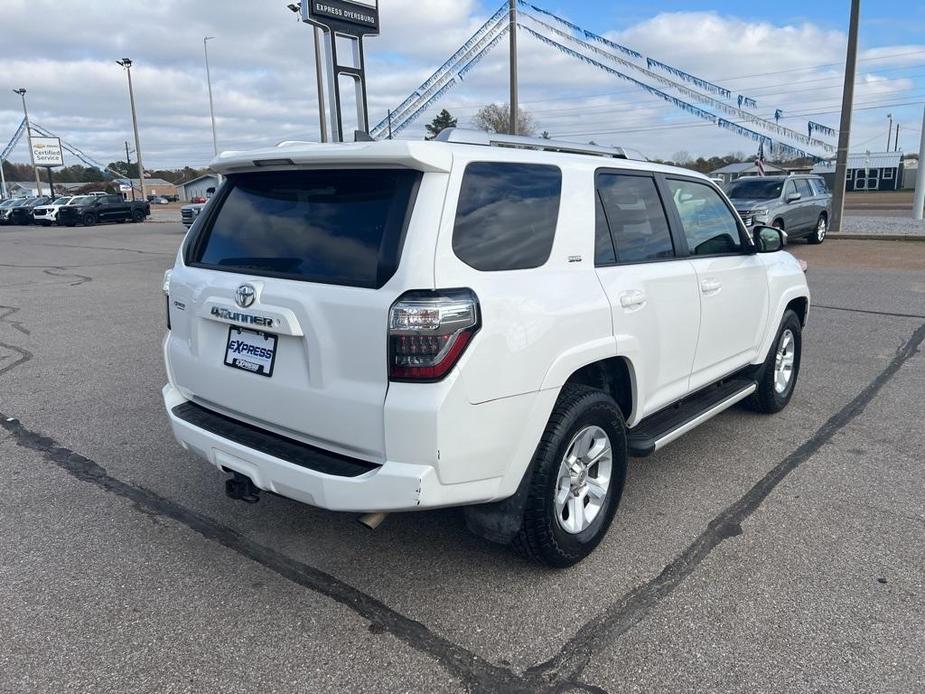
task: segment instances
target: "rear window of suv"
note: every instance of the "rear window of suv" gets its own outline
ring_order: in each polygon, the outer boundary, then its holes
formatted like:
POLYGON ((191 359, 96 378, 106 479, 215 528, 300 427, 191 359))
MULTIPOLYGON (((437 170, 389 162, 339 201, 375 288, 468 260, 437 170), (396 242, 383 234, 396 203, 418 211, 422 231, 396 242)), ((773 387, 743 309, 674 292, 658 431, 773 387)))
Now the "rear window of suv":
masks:
POLYGON ((404 233, 421 176, 421 172, 395 169, 325 170, 245 173, 230 176, 227 190, 202 234, 191 246, 191 264, 219 270, 278 277, 330 284, 375 288, 383 286, 397 270, 404 233))
POLYGON ((466 168, 459 197, 453 237, 453 248, 457 257, 469 266, 481 271, 498 271, 528 269, 543 266, 551 254, 559 212, 562 178, 561 170, 557 166, 490 162, 470 163, 466 168))

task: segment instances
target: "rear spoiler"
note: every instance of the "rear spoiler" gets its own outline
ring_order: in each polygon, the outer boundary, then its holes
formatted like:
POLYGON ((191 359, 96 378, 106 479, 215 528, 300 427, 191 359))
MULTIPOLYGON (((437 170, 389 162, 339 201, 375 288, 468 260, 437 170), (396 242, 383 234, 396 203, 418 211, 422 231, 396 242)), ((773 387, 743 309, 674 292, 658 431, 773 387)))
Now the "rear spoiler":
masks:
POLYGON ((314 143, 290 141, 283 142, 276 147, 250 151, 235 151, 222 153, 211 162, 210 169, 216 173, 225 174, 256 170, 282 170, 330 167, 401 167, 427 172, 448 173, 451 169, 453 157, 449 149, 421 141, 386 140, 371 142, 343 143, 314 143))

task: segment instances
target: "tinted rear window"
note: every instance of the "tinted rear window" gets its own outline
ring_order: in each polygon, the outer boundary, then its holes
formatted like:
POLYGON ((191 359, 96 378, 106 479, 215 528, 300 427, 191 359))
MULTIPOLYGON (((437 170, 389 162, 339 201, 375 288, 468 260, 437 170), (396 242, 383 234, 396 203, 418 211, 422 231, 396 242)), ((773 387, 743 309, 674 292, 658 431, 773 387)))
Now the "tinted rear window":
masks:
POLYGON ((240 174, 230 177, 228 191, 204 233, 204 238, 194 244, 194 263, 216 269, 334 284, 378 288, 385 284, 397 268, 406 223, 421 174, 415 171, 390 169, 268 172, 240 174))
POLYGON ((551 253, 559 211, 562 175, 556 166, 481 162, 469 164, 465 172, 458 203, 453 240, 453 249, 459 259, 477 270, 496 271, 535 268, 545 264, 551 253))

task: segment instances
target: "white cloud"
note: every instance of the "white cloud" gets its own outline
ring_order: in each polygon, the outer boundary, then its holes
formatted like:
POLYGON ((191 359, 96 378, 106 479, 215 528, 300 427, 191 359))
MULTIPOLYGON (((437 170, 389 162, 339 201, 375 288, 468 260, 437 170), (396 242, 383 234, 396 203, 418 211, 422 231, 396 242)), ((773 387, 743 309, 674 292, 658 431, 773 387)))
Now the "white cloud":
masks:
MULTIPOLYGON (((251 148, 284 139, 318 137, 311 33, 281 2, 251 1, 130 3, 101 0, 83 4, 79 11, 62 11, 60 0, 5 0, 0 74, 9 87, 26 86, 33 119, 106 163, 119 157, 131 132, 125 76, 113 59, 131 55, 147 166, 204 165, 212 155, 202 53, 202 36, 216 36, 209 44, 220 145, 224 148, 251 148)), ((810 24, 782 26, 701 12, 662 13, 609 37, 656 58, 756 98, 763 116, 783 108, 787 124, 802 131, 808 117, 836 126, 845 36, 810 24)), ((573 139, 623 143, 662 158, 684 149, 695 155, 753 149, 751 142, 708 126, 629 85, 521 35, 521 100, 542 128, 573 139)), ((382 3, 384 34, 367 42, 371 122, 375 123, 418 85, 488 18, 476 0, 390 0, 382 3)), ((898 45, 863 50, 856 99, 858 105, 907 101, 922 96, 922 81, 906 77, 909 65, 925 65, 925 45, 898 45)), ((507 100, 507 51, 505 42, 434 109, 449 107, 465 126, 480 105, 507 100)), ((0 141, 11 135, 21 117, 19 99, 0 90, 0 141)), ((858 111, 855 142, 862 143, 882 130, 886 111, 858 111)), ((405 133, 420 137, 426 117, 405 133)), ((589 27, 603 34, 607 27, 589 27)))

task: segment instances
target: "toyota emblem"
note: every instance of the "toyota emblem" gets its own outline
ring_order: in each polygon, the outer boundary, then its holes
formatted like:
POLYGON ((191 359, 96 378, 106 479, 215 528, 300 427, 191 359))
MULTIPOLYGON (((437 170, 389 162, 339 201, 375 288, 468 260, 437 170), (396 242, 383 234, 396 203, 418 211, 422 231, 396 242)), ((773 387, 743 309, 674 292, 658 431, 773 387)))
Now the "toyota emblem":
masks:
POLYGON ((251 284, 243 284, 235 290, 235 300, 237 305, 242 308, 248 308, 253 305, 256 297, 256 290, 251 284))

